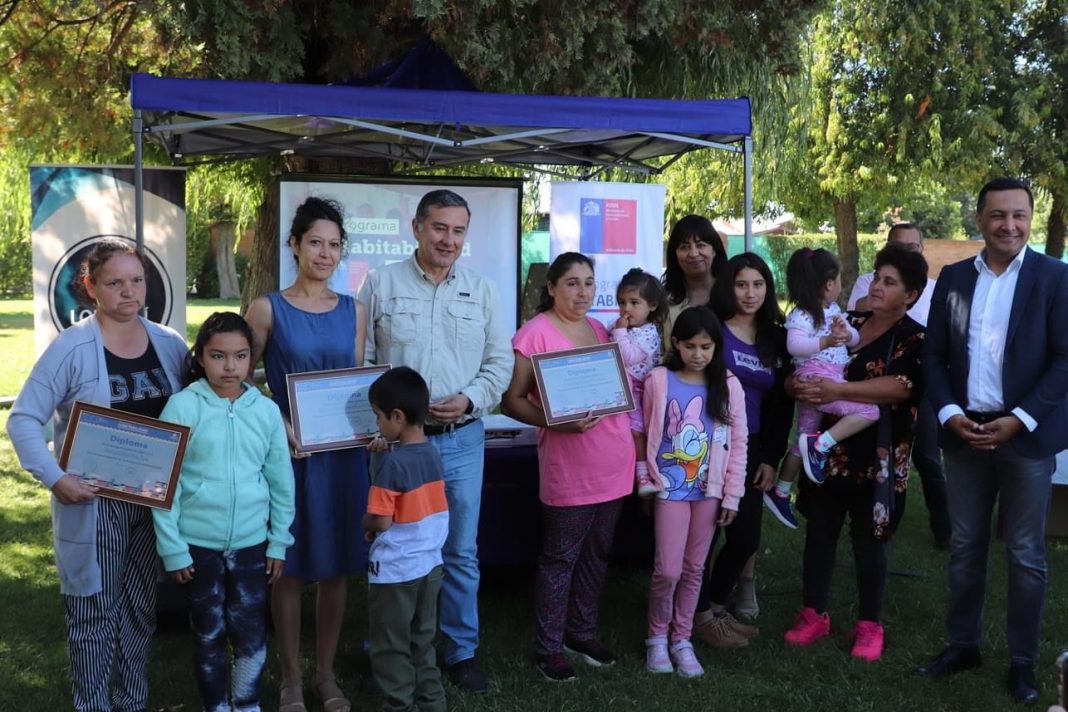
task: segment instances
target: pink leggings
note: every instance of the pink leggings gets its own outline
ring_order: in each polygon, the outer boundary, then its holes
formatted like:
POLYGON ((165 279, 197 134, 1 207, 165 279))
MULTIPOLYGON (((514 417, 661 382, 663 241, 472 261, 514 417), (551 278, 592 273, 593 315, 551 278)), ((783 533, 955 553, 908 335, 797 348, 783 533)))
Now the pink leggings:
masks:
MULTIPOLYGON (((797 403, 797 433, 816 434, 822 432, 821 425, 824 414, 829 414, 841 416, 858 415, 873 422, 878 420, 879 414, 878 406, 872 404, 849 401, 833 401, 817 405, 797 403)), ((800 455, 797 439, 792 443, 791 454, 800 455)))
POLYGON ((654 512, 655 546, 654 564, 650 588, 648 614, 648 631, 650 637, 670 634, 671 641, 689 640, 691 634, 694 615, 701 587, 704 565, 712 540, 721 501, 715 497, 696 501, 680 501, 656 500, 654 512))
MULTIPOLYGON (((879 417, 878 406, 868 403, 840 400, 817 405, 797 402, 797 433, 814 434, 820 433, 823 415, 828 414, 840 416, 857 415, 871 421, 876 421, 879 417)), ((815 359, 811 359, 798 367, 795 377, 821 377, 837 383, 844 383, 843 367, 815 359)), ((797 457, 801 454, 796 439, 792 444, 790 452, 797 457)))

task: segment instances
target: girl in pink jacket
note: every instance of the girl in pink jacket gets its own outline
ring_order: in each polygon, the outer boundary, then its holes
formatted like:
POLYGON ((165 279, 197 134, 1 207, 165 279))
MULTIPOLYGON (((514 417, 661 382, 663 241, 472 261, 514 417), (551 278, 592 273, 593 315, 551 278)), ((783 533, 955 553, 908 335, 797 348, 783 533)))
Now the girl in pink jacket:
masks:
POLYGON ((654 510, 655 554, 649 600, 646 668, 655 673, 676 671, 686 678, 704 674, 690 641, 694 613, 700 589, 703 566, 716 526, 728 526, 734 518, 745 487, 747 428, 743 390, 737 378, 725 367, 721 326, 711 310, 702 306, 684 310, 674 323, 671 336, 672 349, 664 367, 654 369, 645 380, 643 400, 647 444, 646 455, 650 477, 657 490, 654 510))

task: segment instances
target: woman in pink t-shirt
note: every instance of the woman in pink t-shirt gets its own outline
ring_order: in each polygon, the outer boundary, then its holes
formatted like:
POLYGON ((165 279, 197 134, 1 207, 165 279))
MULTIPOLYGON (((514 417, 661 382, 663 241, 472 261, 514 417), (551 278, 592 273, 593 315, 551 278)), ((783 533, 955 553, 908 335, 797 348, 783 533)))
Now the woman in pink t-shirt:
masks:
POLYGON ((538 427, 538 451, 544 528, 542 552, 538 561, 535 598, 537 647, 537 667, 548 680, 561 681, 573 678, 576 673, 563 657, 564 650, 575 654, 592 666, 611 665, 616 657, 595 638, 599 601, 607 567, 607 560, 623 497, 632 491, 635 457, 627 414, 588 418, 548 428, 538 399, 531 355, 609 342, 607 328, 586 314, 593 303, 596 289, 592 261, 580 253, 569 252, 559 255, 550 266, 538 309, 539 314, 523 325, 511 340, 516 358, 511 384, 503 396, 502 409, 507 415, 538 427))

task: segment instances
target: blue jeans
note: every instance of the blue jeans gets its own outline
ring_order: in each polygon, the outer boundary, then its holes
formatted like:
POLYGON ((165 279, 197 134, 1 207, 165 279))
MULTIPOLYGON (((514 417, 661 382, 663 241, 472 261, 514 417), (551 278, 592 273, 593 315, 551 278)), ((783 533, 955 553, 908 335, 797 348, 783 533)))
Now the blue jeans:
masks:
POLYGON ((999 500, 999 521, 1006 548, 1008 567, 1006 637, 1012 662, 1033 665, 1037 656, 1047 581, 1045 532, 1055 458, 1026 458, 1017 454, 1010 443, 991 451, 978 451, 968 447, 944 451, 949 512, 952 528, 949 570, 950 592, 947 626, 950 645, 974 647, 981 643, 991 525, 995 502, 999 500))
POLYGON ((188 600, 190 621, 194 636, 194 657, 197 682, 204 710, 211 712, 228 712, 232 709, 241 712, 258 712, 263 673, 266 657, 267 583, 266 566, 266 543, 225 552, 194 546, 189 547, 195 569, 192 580, 184 585, 188 600), (232 698, 227 700, 227 654, 228 642, 233 654, 233 668, 231 676, 232 698))
POLYGON ((443 549, 444 576, 441 588, 439 610, 439 626, 446 639, 444 663, 449 666, 473 657, 478 646, 478 591, 480 575, 477 553, 477 537, 482 491, 484 459, 484 424, 479 420, 460 429, 428 438, 437 449, 443 461, 446 496, 449 508, 449 533, 443 549))

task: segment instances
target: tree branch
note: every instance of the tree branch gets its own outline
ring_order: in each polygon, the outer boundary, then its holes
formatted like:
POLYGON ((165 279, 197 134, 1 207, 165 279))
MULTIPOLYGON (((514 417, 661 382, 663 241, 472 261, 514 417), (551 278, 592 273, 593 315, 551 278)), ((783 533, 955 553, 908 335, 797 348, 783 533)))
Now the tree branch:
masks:
POLYGON ((3 26, 11 17, 19 4, 19 0, 3 0, 0 4, 0 26, 3 26))

